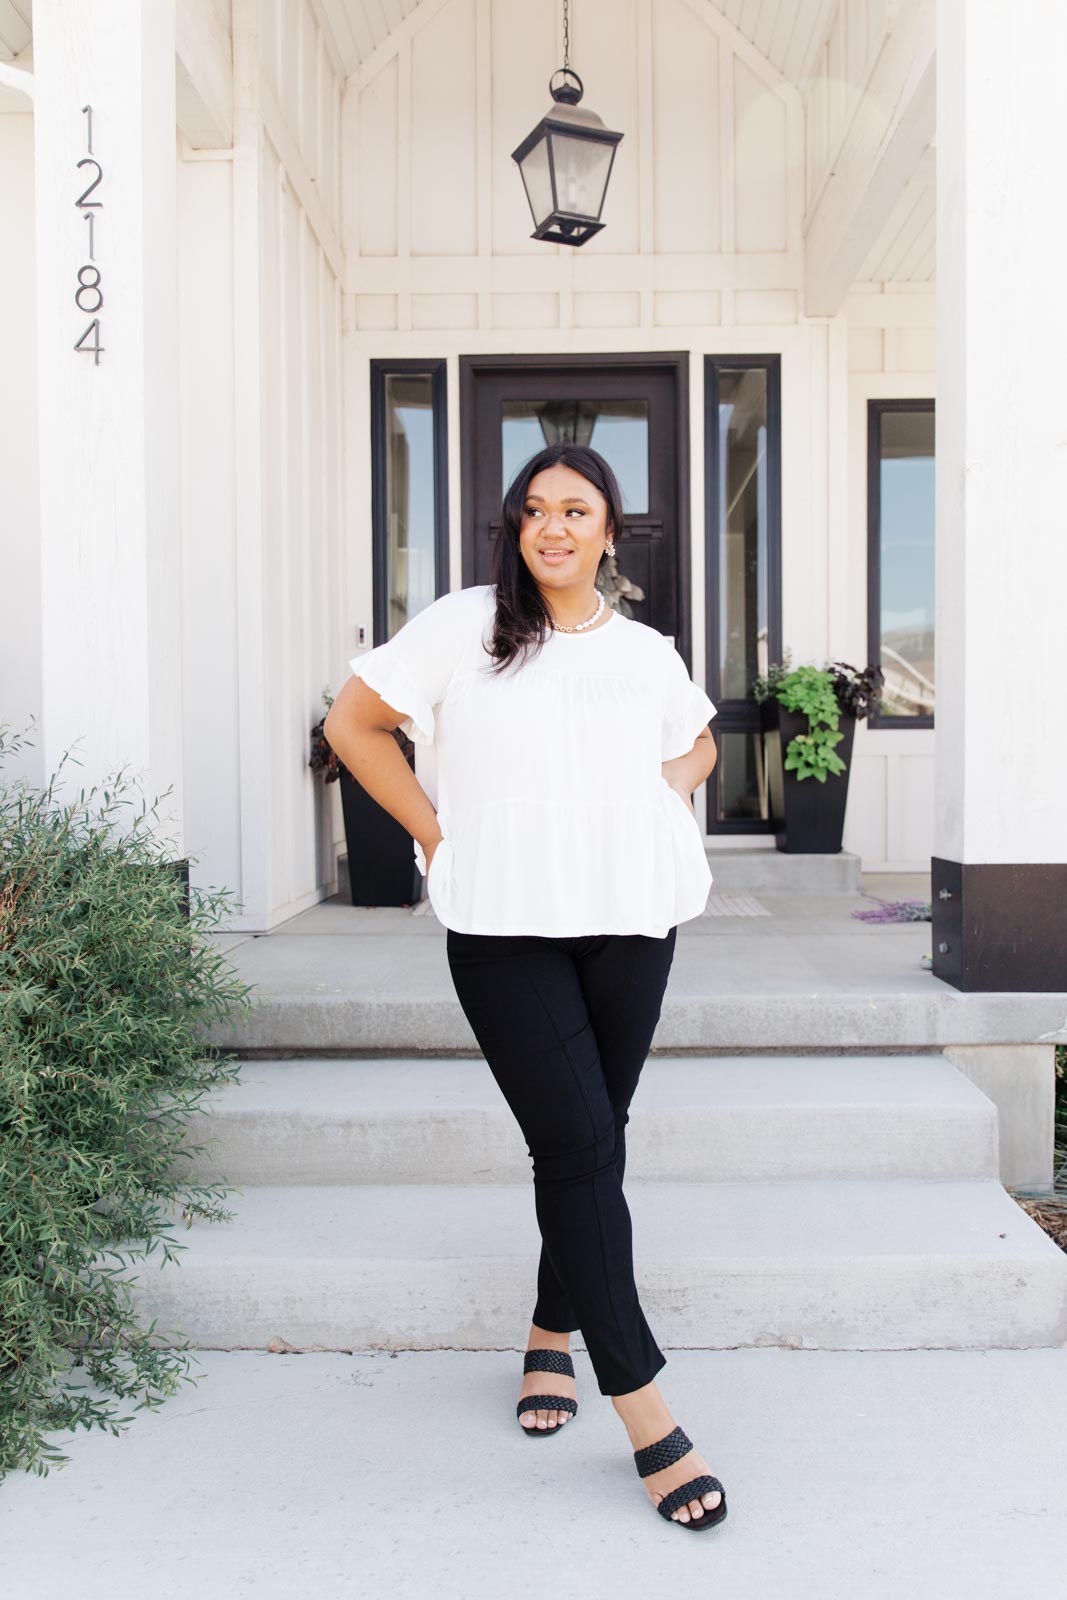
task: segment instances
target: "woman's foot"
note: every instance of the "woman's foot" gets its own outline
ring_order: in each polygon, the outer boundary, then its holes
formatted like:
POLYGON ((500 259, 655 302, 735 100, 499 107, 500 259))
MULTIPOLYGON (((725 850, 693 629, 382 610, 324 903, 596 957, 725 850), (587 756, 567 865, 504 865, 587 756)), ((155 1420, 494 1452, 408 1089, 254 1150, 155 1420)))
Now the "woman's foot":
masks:
MULTIPOLYGON (((670 1434, 676 1425, 656 1383, 652 1382, 642 1388, 627 1394, 612 1397, 612 1403, 626 1426, 632 1447, 636 1451, 656 1442, 670 1434)), ((711 1474, 711 1468, 694 1447, 671 1465, 641 1480, 653 1504, 657 1505, 669 1492, 701 1474, 711 1474)), ((720 1491, 711 1491, 679 1508, 671 1514, 671 1519, 684 1522, 702 1517, 719 1506, 722 1498, 720 1491)))
MULTIPOLYGON (((525 1374, 518 1397, 520 1401, 528 1396, 547 1393, 577 1400, 575 1379, 562 1374, 534 1370, 525 1374)), ((524 1428, 546 1430, 562 1425, 571 1419, 571 1413, 557 1409, 539 1410, 523 1412, 518 1419, 524 1428)), ((569 1353, 570 1334, 551 1332, 531 1324, 527 1350, 551 1349, 569 1353)))

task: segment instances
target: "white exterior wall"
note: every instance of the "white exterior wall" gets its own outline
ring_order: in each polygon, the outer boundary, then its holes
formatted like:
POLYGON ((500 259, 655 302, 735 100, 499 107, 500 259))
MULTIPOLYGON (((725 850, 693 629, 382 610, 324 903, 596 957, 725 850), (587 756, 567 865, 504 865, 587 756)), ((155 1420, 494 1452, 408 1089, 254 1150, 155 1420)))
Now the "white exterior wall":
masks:
MULTIPOLYGON (((783 632, 795 662, 840 658, 866 663, 866 508, 855 482, 866 464, 866 421, 856 397, 865 392, 931 393, 931 339, 896 345, 897 367, 871 373, 865 320, 847 307, 834 318, 803 316, 803 214, 826 158, 832 122, 812 141, 803 98, 714 7, 689 0, 584 0, 572 18, 572 60, 586 77, 585 103, 624 132, 605 208, 606 230, 579 250, 534 242, 521 179, 509 153, 549 107, 548 80, 560 61, 557 7, 531 7, 522 0, 426 0, 348 80, 344 104, 344 212, 348 489, 351 506, 366 518, 371 500, 369 361, 377 357, 448 358, 451 570, 453 587, 461 583, 458 364, 461 353, 690 351, 693 676, 704 678, 704 355, 782 353, 783 632)), ((844 844, 861 854, 866 869, 928 867, 931 837, 932 732, 871 734, 861 725, 844 844)), ((365 524, 350 536, 343 657, 354 654, 360 624, 370 630, 373 563, 365 524)), ((763 842, 750 836, 714 842, 723 849, 763 842)), ((881 7, 870 6, 872 50, 881 7)))
POLYGON ((327 819, 333 796, 308 768, 310 726, 324 714, 323 694, 341 649, 342 494, 341 289, 344 259, 339 241, 341 89, 311 4, 237 0, 234 22, 235 140, 233 150, 195 150, 183 143, 179 166, 184 580, 190 624, 186 653, 187 843, 201 858, 199 880, 234 886, 244 907, 231 926, 265 930, 321 898, 334 870, 327 819))
MULTIPOLYGON (((845 643, 834 654, 857 665, 866 665, 867 625, 867 403, 870 398, 935 398, 934 347, 934 294, 920 284, 885 292, 853 290, 847 306, 848 346, 847 452, 847 526, 834 557, 832 575, 840 601, 840 629, 834 632, 845 643)), ((856 727, 844 847, 858 852, 866 870, 929 871, 933 843, 935 728, 870 728, 865 720, 856 727)))
POLYGON ((39 786, 46 776, 39 735, 42 688, 41 629, 40 524, 37 463, 36 308, 33 116, 25 99, 24 110, 0 109, 0 192, 5 220, 0 238, 0 302, 8 311, 0 320, 0 585, 3 591, 4 624, 0 634, 0 720, 32 742, 0 774, 2 781, 10 782, 18 775, 39 786))
POLYGON ((339 240, 341 85, 331 66, 312 6, 273 2, 259 5, 263 139, 260 152, 262 267, 260 316, 262 337, 264 609, 267 671, 263 686, 271 727, 267 804, 270 821, 271 918, 275 921, 316 900, 333 870, 333 856, 320 834, 333 795, 307 767, 310 727, 326 712, 322 696, 341 645, 338 573, 342 573, 342 416, 341 369, 343 256, 339 240))
MULTIPOLYGON (((424 0, 346 80, 322 28, 320 0, 234 0, 233 148, 178 148, 185 847, 199 882, 233 886, 244 906, 233 927, 265 930, 330 892, 343 833, 338 793, 307 771, 308 731, 342 681, 371 607, 369 359, 384 356, 445 357, 448 363, 452 584, 460 583, 459 355, 689 350, 694 676, 704 677, 704 354, 782 354, 783 634, 795 660, 866 659, 866 401, 868 396, 934 393, 929 201, 920 185, 870 275, 920 281, 858 286, 835 317, 804 317, 804 225, 884 34, 885 2, 842 0, 820 56, 819 77, 800 90, 704 0, 583 0, 572 20, 572 58, 587 78, 586 102, 625 133, 608 196, 605 232, 579 251, 535 243, 512 149, 549 106, 547 81, 559 62, 559 9, 509 0, 424 0)), ((33 331, 28 317, 4 323, 0 436, 3 440, 4 570, 15 594, 2 647, 3 719, 19 728, 40 703, 40 631, 33 331)), ((927 868, 932 845, 933 731, 871 731, 859 726, 844 843, 871 869, 927 868)), ((33 304, 32 117, 28 109, 0 114, 0 170, 8 218, 0 274, 8 305, 33 304)), ((228 138, 224 57, 205 78, 228 138)))

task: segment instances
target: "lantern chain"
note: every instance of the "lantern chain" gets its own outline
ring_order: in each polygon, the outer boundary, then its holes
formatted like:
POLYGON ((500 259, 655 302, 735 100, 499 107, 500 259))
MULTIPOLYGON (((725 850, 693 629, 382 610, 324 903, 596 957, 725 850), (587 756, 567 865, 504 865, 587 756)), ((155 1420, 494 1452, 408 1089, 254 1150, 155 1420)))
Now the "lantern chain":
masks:
POLYGON ((569 70, 569 0, 563 0, 564 53, 564 70, 569 70))

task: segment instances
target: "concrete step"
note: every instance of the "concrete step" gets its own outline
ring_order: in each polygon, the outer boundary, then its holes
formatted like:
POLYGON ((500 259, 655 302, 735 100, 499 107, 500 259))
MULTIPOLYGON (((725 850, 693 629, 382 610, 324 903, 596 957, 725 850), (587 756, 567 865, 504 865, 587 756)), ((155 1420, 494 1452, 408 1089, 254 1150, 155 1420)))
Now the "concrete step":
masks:
MULTIPOLYGON (((719 843, 706 843, 705 848, 718 892, 823 895, 860 893, 862 879, 862 857, 846 849, 835 853, 792 853, 779 851, 772 838, 767 844, 748 847, 725 848, 719 843)), ((346 853, 337 858, 337 903, 351 905, 346 853)), ((929 896, 928 877, 924 892, 929 896)))
MULTIPOLYGON (((997 1119, 994 1104, 943 1056, 748 1057, 651 1058, 644 1067, 627 1129, 627 1181, 651 1179, 697 1182, 834 1177, 971 1179, 997 1177, 997 1119)), ((530 1179, 531 1165, 525 1141, 484 1060, 358 1059, 244 1062, 239 1083, 225 1086, 189 1124, 188 1146, 203 1145, 203 1153, 180 1168, 203 1182, 266 1184, 508 1183, 530 1179)))
MULTIPOLYGON (((754 1344, 833 1349, 1014 1348, 1062 1345, 1067 1336, 1067 1258, 994 1180, 952 1181, 832 1179, 763 1183, 648 1183, 629 1186, 638 1285, 651 1324, 663 1348, 722 1348, 754 1344)), ((411 1185, 261 1186, 231 1199, 236 1221, 173 1226, 179 1257, 126 1262, 140 1314, 157 1320, 156 1339, 208 1348, 262 1348, 277 1335, 299 1349, 438 1348, 517 1348, 528 1330, 539 1242, 530 1183, 519 1185, 411 1185)))
POLYGON ((768 845, 728 849, 717 843, 705 845, 717 892, 783 895, 821 896, 839 894, 857 895, 861 888, 862 860, 858 854, 845 850, 834 853, 791 853, 777 850, 772 840, 768 845))

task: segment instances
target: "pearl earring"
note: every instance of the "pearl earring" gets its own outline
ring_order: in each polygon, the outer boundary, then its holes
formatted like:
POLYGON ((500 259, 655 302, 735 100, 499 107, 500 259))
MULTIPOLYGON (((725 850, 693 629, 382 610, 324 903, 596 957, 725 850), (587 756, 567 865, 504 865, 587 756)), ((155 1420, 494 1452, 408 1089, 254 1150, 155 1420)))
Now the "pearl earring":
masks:
POLYGON ((615 554, 615 545, 613 540, 609 540, 606 547, 606 552, 608 555, 613 557, 615 554))

